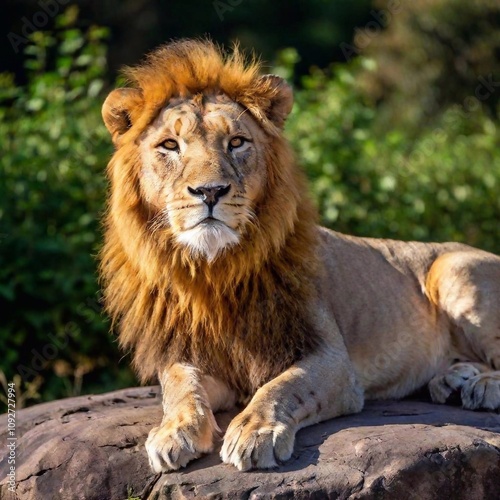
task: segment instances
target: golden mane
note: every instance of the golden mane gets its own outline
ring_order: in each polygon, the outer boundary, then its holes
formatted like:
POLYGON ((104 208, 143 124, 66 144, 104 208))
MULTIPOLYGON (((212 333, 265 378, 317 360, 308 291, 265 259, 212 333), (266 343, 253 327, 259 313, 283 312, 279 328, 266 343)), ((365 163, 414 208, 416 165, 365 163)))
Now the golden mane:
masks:
POLYGON ((308 198, 308 191, 303 174, 296 165, 290 148, 276 123, 268 119, 273 103, 273 89, 265 84, 260 76, 260 65, 254 60, 247 62, 238 49, 227 55, 211 42, 187 40, 166 45, 149 55, 144 64, 126 70, 132 86, 139 89, 142 97, 129 104, 128 110, 131 124, 108 166, 111 191, 105 223, 105 243, 100 255, 106 307, 118 329, 120 346, 133 351, 134 365, 143 383, 155 377, 159 369, 180 361, 190 362, 205 372, 223 379, 245 397, 311 350, 317 342, 310 327, 306 304, 314 289, 313 280, 319 268, 315 252, 315 233, 316 212, 308 198), (221 91, 250 111, 270 137, 269 147, 265 154, 268 178, 264 202, 255 208, 258 222, 252 226, 239 246, 229 249, 212 263, 196 259, 184 248, 176 244, 169 229, 152 232, 150 215, 141 197, 139 178, 141 165, 137 142, 140 135, 171 97, 221 91))
MULTIPOLYGON (((274 125, 266 116, 276 92, 270 82, 265 86, 259 80, 261 69, 261 62, 254 57, 248 59, 235 44, 231 53, 226 52, 209 40, 180 40, 162 46, 150 53, 142 64, 124 69, 124 74, 132 87, 140 90, 143 98, 132 110, 131 122, 136 123, 135 131, 142 131, 162 107, 173 97, 185 97, 216 90, 222 92, 251 112, 269 132, 279 133, 274 125)), ((134 139, 137 134, 131 134, 134 139)))

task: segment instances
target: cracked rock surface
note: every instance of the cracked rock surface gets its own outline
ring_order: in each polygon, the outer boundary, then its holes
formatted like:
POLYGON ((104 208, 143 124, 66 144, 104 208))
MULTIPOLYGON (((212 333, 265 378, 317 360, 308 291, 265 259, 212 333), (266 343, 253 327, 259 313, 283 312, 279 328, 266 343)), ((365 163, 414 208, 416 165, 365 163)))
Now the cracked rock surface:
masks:
MULTIPOLYGON (((299 431, 292 460, 277 470, 242 473, 220 461, 217 452, 193 462, 181 472, 156 475, 150 471, 144 445, 149 430, 161 420, 159 387, 129 389, 96 396, 82 396, 39 405, 17 412, 16 494, 9 492, 6 475, 8 471, 6 441, 7 417, 0 415, 0 499, 83 499, 124 500, 128 498, 159 499, 310 499, 450 499, 479 500, 500 499, 500 415, 496 413, 467 411, 459 408, 409 400, 401 401, 369 402, 361 414, 338 418, 299 431)), ((224 430, 234 413, 217 415, 219 424, 224 430)))

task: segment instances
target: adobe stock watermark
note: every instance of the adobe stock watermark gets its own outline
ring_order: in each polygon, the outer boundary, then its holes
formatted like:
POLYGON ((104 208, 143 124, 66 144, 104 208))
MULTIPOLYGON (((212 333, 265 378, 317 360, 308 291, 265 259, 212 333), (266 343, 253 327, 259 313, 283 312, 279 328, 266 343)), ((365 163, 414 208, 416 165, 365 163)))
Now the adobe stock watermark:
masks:
POLYGON ((8 449, 7 462, 8 466, 7 470, 8 488, 9 491, 15 493, 16 483, 16 450, 17 446, 16 425, 16 388, 14 382, 9 382, 7 385, 7 402, 8 406, 7 421, 7 441, 6 445, 8 449))
POLYGON ((61 6, 67 5, 71 0, 40 0, 36 3, 40 8, 29 19, 26 15, 21 18, 22 23, 21 32, 22 33, 8 32, 7 37, 15 53, 18 54, 21 48, 30 43, 29 37, 35 32, 40 30, 46 27, 50 19, 53 18, 59 14, 61 6))
POLYGON ((364 27, 355 29, 354 44, 343 42, 340 44, 340 48, 346 60, 349 61, 355 56, 360 54, 363 50, 367 48, 374 38, 378 36, 382 30, 384 28, 388 25, 394 15, 398 13, 402 7, 402 2, 399 0, 389 0, 386 8, 379 10, 371 10, 370 13, 372 20, 368 21, 364 27))
POLYGON ((224 21, 224 15, 229 12, 233 11, 235 7, 239 6, 243 0, 224 0, 226 1, 218 0, 214 0, 212 4, 214 9, 215 10, 220 21, 224 21))

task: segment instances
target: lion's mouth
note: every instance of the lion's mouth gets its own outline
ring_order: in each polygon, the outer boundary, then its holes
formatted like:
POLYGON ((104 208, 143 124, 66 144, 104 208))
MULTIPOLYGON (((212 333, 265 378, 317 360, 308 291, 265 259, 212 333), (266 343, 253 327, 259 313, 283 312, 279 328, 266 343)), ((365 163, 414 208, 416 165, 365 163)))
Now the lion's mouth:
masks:
POLYGON ((200 220, 183 229, 183 231, 190 231, 194 229, 204 229, 222 227, 228 227, 228 225, 223 221, 212 216, 208 216, 200 220))
POLYGON ((219 219, 212 216, 208 216, 203 219, 199 221, 190 228, 190 229, 196 227, 203 227, 205 226, 210 227, 220 225, 228 226, 223 221, 219 219))

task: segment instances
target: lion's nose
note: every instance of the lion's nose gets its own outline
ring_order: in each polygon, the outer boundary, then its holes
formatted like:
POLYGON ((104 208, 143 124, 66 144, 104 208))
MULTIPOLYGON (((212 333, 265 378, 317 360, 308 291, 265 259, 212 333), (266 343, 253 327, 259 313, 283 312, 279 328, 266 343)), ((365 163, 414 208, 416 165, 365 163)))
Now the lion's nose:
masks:
POLYGON ((196 197, 201 198, 203 202, 207 204, 211 209, 216 205, 220 198, 227 194, 230 190, 230 184, 223 186, 202 186, 195 188, 187 187, 189 193, 196 197))

